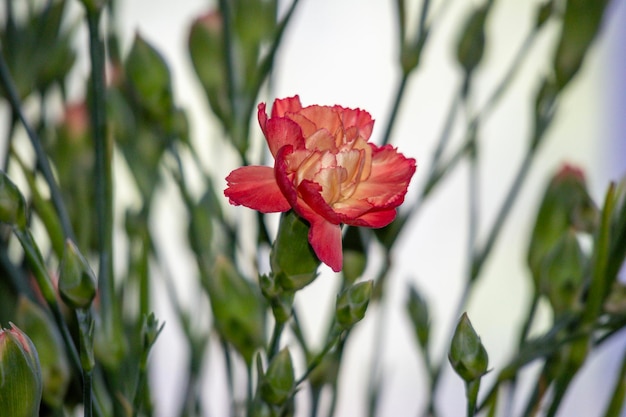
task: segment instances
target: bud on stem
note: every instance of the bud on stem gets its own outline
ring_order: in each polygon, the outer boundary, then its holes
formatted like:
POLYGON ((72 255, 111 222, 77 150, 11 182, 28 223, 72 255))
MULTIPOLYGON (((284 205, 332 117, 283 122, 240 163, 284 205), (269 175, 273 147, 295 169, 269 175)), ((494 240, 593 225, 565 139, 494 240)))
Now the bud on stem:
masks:
POLYGON ((40 402, 42 397, 42 375, 37 352, 31 340, 18 328, 11 324, 11 329, 0 329, 0 410, 3 416, 20 417, 37 417, 39 413, 40 402))

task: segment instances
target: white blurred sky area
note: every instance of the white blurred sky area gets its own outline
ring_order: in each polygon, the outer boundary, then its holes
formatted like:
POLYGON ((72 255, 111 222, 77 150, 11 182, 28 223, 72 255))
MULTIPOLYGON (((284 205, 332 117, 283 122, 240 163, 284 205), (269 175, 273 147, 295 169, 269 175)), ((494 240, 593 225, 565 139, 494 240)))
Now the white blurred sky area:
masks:
MULTIPOLYGON (((508 359, 529 299, 531 284, 524 262, 530 230, 546 181, 565 161, 583 167, 596 202, 601 202, 609 180, 618 180, 626 171, 626 76, 626 1, 614 0, 599 41, 561 100, 560 107, 531 172, 468 305, 467 311, 488 351, 493 372, 485 378, 485 389, 508 359)), ((345 368, 340 380, 341 398, 336 415, 341 417, 366 416, 364 409, 369 360, 376 339, 381 342, 384 392, 377 416, 415 416, 425 403, 426 390, 422 364, 404 310, 408 282, 414 282, 431 304, 435 340, 433 356, 438 359, 447 353, 446 338, 461 288, 467 262, 468 170, 463 164, 424 206, 418 218, 408 224, 397 247, 387 296, 388 308, 380 335, 373 313, 358 325, 347 348, 345 368)), ((372 140, 381 140, 399 78, 396 18, 393 1, 355 0, 302 0, 285 35, 271 87, 265 90, 263 101, 299 94, 303 104, 336 104, 368 110, 376 121, 372 140)), ((118 0, 123 53, 127 53, 136 31, 161 52, 171 68, 177 104, 189 111, 193 139, 211 172, 223 177, 238 164, 235 157, 225 151, 216 121, 208 116, 208 107, 190 65, 186 44, 190 22, 213 5, 207 0, 118 0)), ((402 153, 418 160, 418 169, 406 198, 414 202, 418 188, 422 184, 452 96, 461 81, 461 72, 454 62, 454 43, 465 14, 481 1, 451 1, 444 16, 434 29, 422 58, 422 65, 410 80, 391 141, 402 153)), ((480 129, 480 206, 479 241, 485 237, 516 172, 530 134, 532 102, 539 80, 549 67, 558 25, 552 23, 538 38, 511 88, 480 129)), ((538 1, 498 0, 488 21, 487 50, 474 82, 473 106, 480 107, 503 75, 532 24, 538 1)), ((158 318, 167 324, 152 354, 152 374, 159 417, 171 417, 177 409, 187 353, 179 341, 181 335, 159 279, 155 281, 155 307, 158 318)), ((577 379, 559 416, 595 417, 601 414, 626 344, 626 334, 622 334, 590 358, 587 368, 577 379)), ((171 185, 165 187, 155 221, 159 243, 175 275, 181 297, 188 306, 199 301, 192 256, 184 251, 184 211, 171 185)), ((320 277, 298 297, 307 336, 313 340, 325 330, 338 279, 325 267, 320 277)), ((224 370, 215 349, 209 350, 205 402, 211 416, 227 416, 228 406, 222 400, 225 390, 224 370)), ((446 365, 438 400, 444 417, 465 415, 463 384, 446 365)), ((210 311, 205 302, 196 307, 198 325, 208 325, 210 311)), ((465 124, 461 116, 452 136, 452 148, 460 142, 465 124)), ((255 121, 256 143, 252 152, 260 152, 263 144, 255 121)), ((422 1, 413 0, 407 10, 415 16, 422 1)), ((430 1, 435 12, 447 1, 430 1)), ((281 11, 291 3, 280 1, 281 11)), ((236 214, 245 218, 244 207, 236 214)), ((548 319, 545 307, 539 314, 548 319)), ((125 257, 122 247, 116 256, 125 257)), ((69 90, 78 97, 83 92, 69 90)))
MULTIPOLYGON (((530 280, 523 261, 530 230, 547 179, 564 161, 584 168, 595 200, 601 201, 609 180, 617 179, 625 172, 626 136, 626 80, 624 76, 626 3, 615 0, 598 43, 563 97, 557 115, 531 173, 504 228, 498 244, 466 309, 489 352, 492 375, 486 377, 485 388, 509 356, 529 298, 530 280)), ((375 320, 367 319, 359 325, 348 348, 337 416, 363 416, 369 358, 375 339, 383 340, 384 391, 378 416, 414 416, 425 403, 423 368, 403 309, 408 280, 414 282, 432 305, 436 359, 446 353, 446 337, 466 269, 467 211, 467 166, 457 170, 426 205, 399 242, 395 257, 383 334, 376 334, 375 320)), ((267 100, 299 94, 304 105, 335 104, 368 110, 376 121, 372 140, 380 141, 400 74, 395 60, 398 53, 395 13, 392 1, 354 0, 302 0, 285 36, 267 100)), ((406 199, 413 202, 418 185, 422 183, 451 98, 459 83, 461 73, 454 61, 453 46, 464 15, 479 1, 454 1, 433 31, 419 70, 410 80, 393 136, 393 145, 418 161, 418 170, 406 199)), ((529 136, 532 102, 540 77, 547 72, 559 27, 552 22, 536 42, 508 93, 480 129, 480 210, 479 239, 484 238, 518 167, 529 136)), ((191 20, 208 9, 211 3, 198 0, 130 0, 120 3, 120 14, 126 49, 137 31, 159 49, 172 67, 177 103, 189 110, 194 138, 201 154, 214 172, 224 175, 234 166, 219 166, 223 151, 214 139, 219 136, 191 70, 185 44, 191 20)), ((537 1, 499 0, 489 18, 486 56, 476 75, 473 101, 478 108, 499 81, 533 22, 537 1)), ((612 384, 626 341, 623 334, 590 358, 588 369, 575 382, 560 416, 599 416, 608 397, 607 384, 612 384)), ((186 354, 175 341, 179 334, 164 296, 156 295, 158 316, 168 322, 153 355, 153 372, 160 417, 170 416, 177 400, 176 393, 180 386, 180 369, 186 354)), ((321 277, 298 297, 307 333, 312 338, 321 335, 327 320, 326 312, 333 303, 337 277, 325 270, 321 277)), ((464 415, 464 395, 462 382, 446 366, 439 398, 443 417, 464 415)), ((216 416, 225 415, 227 407, 220 399, 224 391, 222 365, 210 355, 206 392, 207 408, 216 416)), ((164 246, 179 261, 175 269, 182 293, 193 299, 193 269, 184 265, 190 258, 176 249, 179 236, 162 232, 164 246)), ((180 208, 170 202, 159 210, 169 223, 180 208)), ((458 122, 452 144, 459 142, 463 124, 458 122)), ((408 10, 415 14, 421 2, 414 0, 408 10)), ((432 10, 438 10, 443 1, 433 1, 432 10)), ((281 11, 290 3, 282 1, 281 11)))

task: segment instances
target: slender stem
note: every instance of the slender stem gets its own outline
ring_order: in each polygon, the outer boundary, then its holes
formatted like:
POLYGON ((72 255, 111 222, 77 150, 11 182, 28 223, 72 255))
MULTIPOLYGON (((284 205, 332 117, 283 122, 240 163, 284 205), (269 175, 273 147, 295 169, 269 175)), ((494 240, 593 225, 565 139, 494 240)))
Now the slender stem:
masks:
MULTIPOLYGON (((234 45, 233 41, 234 37, 234 32, 232 26, 231 6, 227 0, 219 0, 219 6, 222 17, 223 26, 224 58, 226 66, 226 73, 227 91, 229 100, 231 115, 231 120, 237 121, 236 112, 237 87, 235 82, 237 75, 233 51, 234 45)), ((229 126, 229 130, 234 127, 229 126)))
POLYGON ((395 97, 390 113, 383 138, 382 143, 384 146, 390 142, 391 134, 397 118, 400 105, 405 92, 410 72, 403 72, 403 73, 396 89, 395 97))
POLYGON ((100 301, 105 324, 111 325, 117 312, 113 271, 113 240, 112 236, 113 228, 112 179, 111 165, 112 161, 112 146, 106 134, 105 86, 104 73, 104 47, 100 35, 100 25, 101 11, 87 9, 87 20, 89 31, 89 39, 91 66, 91 84, 92 92, 91 121, 95 147, 95 197, 97 219, 99 262, 98 284, 100 301))
POLYGON ((479 251, 473 262, 470 280, 475 280, 481 271, 484 264, 492 249, 494 244, 502 230, 502 227, 509 214, 525 180, 536 154, 536 148, 532 147, 526 153, 517 173, 513 183, 501 207, 491 228, 486 241, 481 251, 479 251))
POLYGON ((12 108, 10 111, 10 121, 8 126, 6 135, 5 139, 4 156, 3 160, 2 165, 0 169, 6 172, 8 171, 8 169, 10 158, 10 150, 17 119, 14 112, 12 108))
POLYGON ((20 99, 17 92, 3 54, 0 50, 0 78, 13 112, 21 122, 25 129, 30 140, 36 155, 39 168, 49 188, 51 199, 57 213, 62 226, 65 238, 69 238, 75 241, 75 237, 65 205, 63 201, 61 192, 54 176, 49 162, 42 145, 40 138, 27 120, 23 111, 20 99))
MULTIPOLYGON (((251 115, 254 109, 255 102, 261 87, 269 75, 273 65, 275 57, 279 49, 285 30, 293 15, 299 0, 293 0, 290 7, 282 21, 278 24, 277 31, 269 50, 259 65, 258 74, 252 87, 248 106, 245 115, 251 115)), ((246 128, 246 134, 249 129, 246 128)))
POLYGON ((373 346, 373 351, 371 358, 368 381, 368 392, 370 403, 368 408, 370 417, 374 415, 376 406, 376 393, 379 379, 380 369, 380 362, 383 355, 386 329, 388 328, 388 315, 390 310, 390 306, 384 290, 387 274, 391 265, 391 254, 389 249, 385 254, 385 261, 376 280, 376 287, 379 292, 379 310, 376 317, 373 346))
POLYGON ((306 380, 309 375, 319 366, 325 357, 328 352, 335 346, 337 342, 345 332, 337 332, 334 337, 328 340, 322 351, 318 354, 309 362, 306 370, 302 376, 298 379, 294 385, 294 389, 295 389, 306 380))
POLYGON ((232 359, 230 355, 229 347, 227 343, 224 339, 220 337, 221 348, 224 358, 224 362, 226 370, 227 386, 228 397, 223 400, 227 400, 230 399, 231 405, 231 415, 233 416, 238 415, 236 411, 236 406, 234 392, 234 385, 233 370, 232 359))
POLYGON ((624 407, 626 396, 626 352, 622 358, 622 362, 620 370, 618 374, 613 393, 605 411, 604 417, 619 417, 621 411, 624 407))
POLYGON ((465 384, 467 401, 467 417, 474 417, 476 410, 477 399, 480 385, 480 378, 472 381, 465 384))
POLYGON ((93 404, 92 398, 93 382, 93 372, 84 370, 82 374, 83 384, 83 394, 84 408, 83 406, 84 413, 84 417, 92 417, 93 413, 92 414, 93 404))
MULTIPOLYGON (((331 402, 329 408, 328 417, 334 417, 336 409, 338 397, 338 383, 337 372, 331 383, 331 402)), ((341 364, 347 338, 344 337, 339 340, 337 347, 334 353, 336 359, 335 359, 338 364, 341 364)))
POLYGON ((279 350, 281 336, 285 325, 284 321, 280 323, 275 323, 270 343, 267 354, 268 354, 268 362, 272 360, 279 350))

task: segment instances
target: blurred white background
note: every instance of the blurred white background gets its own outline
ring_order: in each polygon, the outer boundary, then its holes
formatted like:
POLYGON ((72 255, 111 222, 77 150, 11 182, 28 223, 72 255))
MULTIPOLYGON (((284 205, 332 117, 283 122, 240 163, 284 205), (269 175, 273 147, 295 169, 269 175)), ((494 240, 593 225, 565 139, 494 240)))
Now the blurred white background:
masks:
MULTIPOLYGON (((577 78, 568 89, 536 163, 466 309, 490 356, 490 367, 497 371, 505 362, 513 345, 531 289, 525 262, 526 244, 546 180, 565 161, 584 168, 595 200, 600 202, 609 180, 617 179, 625 172, 625 92, 624 82, 626 3, 614 0, 604 30, 577 78)), ((383 340, 384 393, 378 416, 415 416, 424 404, 425 383, 413 336, 403 312, 408 280, 415 282, 431 304, 437 358, 447 353, 446 328, 451 325, 466 266, 467 216, 467 170, 463 167, 450 177, 404 233, 395 255, 384 334, 374 334, 375 322, 369 318, 359 325, 348 348, 346 368, 340 383, 342 393, 337 416, 363 416, 369 360, 375 339, 383 340)), ((289 26, 266 101, 298 94, 304 104, 336 104, 368 110, 376 121, 372 140, 380 142, 399 77, 395 10, 391 1, 357 0, 302 0, 289 26)), ((223 176, 235 166, 225 166, 216 141, 220 134, 196 82, 185 47, 190 22, 212 5, 207 0, 131 0, 119 3, 125 54, 137 31, 164 55, 172 71, 178 104, 190 111, 193 137, 211 171, 223 176)), ((418 170, 406 200, 412 201, 422 183, 450 101, 461 80, 461 72, 454 62, 454 44, 464 16, 478 1, 453 1, 441 22, 435 28, 417 72, 411 77, 392 140, 395 146, 418 161, 418 170)), ((531 104, 540 78, 549 66, 558 27, 553 24, 540 35, 511 89, 480 130, 481 222, 479 240, 485 236, 512 180, 529 137, 531 104)), ((474 84, 474 102, 480 106, 500 79, 531 26, 538 1, 501 0, 496 3, 488 21, 487 50, 474 84)), ((623 334, 592 357, 567 398, 560 416, 599 416, 609 394, 626 341, 623 334)), ((167 323, 152 356, 154 384, 160 417, 173 416, 186 353, 176 341, 178 330, 165 296, 156 293, 156 316, 167 323)), ((160 211, 161 245, 173 254, 171 261, 183 298, 195 303, 192 259, 177 248, 185 232, 170 233, 183 208, 165 197, 160 211)), ((326 312, 334 301, 335 277, 327 270, 299 299, 309 337, 321 334, 327 321, 326 312)), ((462 381, 446 367, 439 399, 443 416, 454 417, 464 415, 464 395, 462 381)), ((218 361, 209 360, 210 374, 206 386, 206 405, 212 416, 227 415, 227 405, 220 400, 225 388, 219 385, 223 371, 218 361)), ((422 1, 415 0, 409 10, 415 15, 422 1)), ((207 306, 199 306, 198 315, 208 314, 207 306)), ((434 11, 444 2, 433 1, 434 11)), ((491 385, 489 376, 482 387, 491 385)), ((281 10, 290 3, 281 1, 281 10)))

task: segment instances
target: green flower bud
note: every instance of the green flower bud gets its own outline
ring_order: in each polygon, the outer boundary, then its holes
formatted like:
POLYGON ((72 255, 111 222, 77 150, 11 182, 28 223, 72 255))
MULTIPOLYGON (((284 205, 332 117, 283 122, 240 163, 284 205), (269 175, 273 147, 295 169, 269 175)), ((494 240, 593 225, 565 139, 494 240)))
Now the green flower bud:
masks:
POLYGON ((487 372, 488 364, 488 355, 479 337, 473 328, 469 319, 465 312, 459 320, 452 339, 448 356, 450 363, 455 371, 464 381, 468 383, 480 378, 487 372))
POLYGON ((70 382, 71 372, 62 337, 56 325, 51 318, 41 307, 24 297, 20 297, 16 314, 16 322, 23 331, 28 334, 37 350, 42 372, 43 392, 43 401, 52 408, 57 408, 61 407, 70 382))
POLYGON ((162 330, 164 326, 164 323, 159 323, 153 312, 148 315, 144 316, 142 324, 141 333, 142 346, 141 347, 142 351, 141 360, 139 365, 141 370, 145 370, 147 366, 147 360, 149 353, 162 330))
POLYGON ((27 216, 25 199, 17 187, 9 178, 4 171, 0 171, 0 222, 15 225, 19 228, 24 228, 26 225, 27 216))
POLYGON ((424 349, 426 349, 429 340, 430 328, 430 321, 428 308, 427 304, 415 287, 411 286, 409 290, 409 297, 406 304, 407 311, 412 322, 415 334, 420 345, 424 349))
POLYGON ((125 65, 126 74, 133 94, 138 103, 149 115, 153 119, 157 121, 168 121, 173 107, 173 101, 170 72, 164 59, 157 50, 137 34, 125 65))
POLYGON ((215 261, 214 272, 208 275, 203 282, 208 293, 214 318, 214 325, 222 337, 231 344, 243 357, 247 364, 251 363, 255 350, 264 345, 265 311, 262 298, 255 290, 252 284, 240 275, 228 258, 219 255, 215 261))
POLYGON ((540 282, 540 289, 541 293, 547 296, 554 311, 557 316, 573 309, 577 304, 583 289, 582 286, 584 280, 587 260, 581 249, 575 232, 570 228, 561 238, 554 247, 547 255, 542 263, 540 282))
POLYGON ((74 243, 69 238, 66 242, 65 249, 59 270, 59 280, 58 287, 62 300, 70 307, 76 309, 84 309, 90 306, 96 294, 96 280, 95 275, 88 263, 74 243))
POLYGON ((274 405, 282 405, 290 398, 294 388, 295 376, 292 361, 288 348, 284 348, 272 359, 264 376, 261 382, 260 389, 260 393, 263 400, 268 403, 274 405))
POLYGON ((560 39, 555 54, 553 62, 554 71, 558 88, 562 90, 571 80, 579 70, 586 54, 591 44, 599 32, 606 7, 609 4, 609 0, 567 0, 563 20, 560 39))
POLYGON ((349 287, 337 296, 336 305, 336 318, 337 322, 342 328, 347 329, 351 327, 363 318, 367 309, 371 297, 373 285, 372 280, 361 282, 349 287))
POLYGON ((3 415, 14 417, 38 417, 39 409, 42 396, 42 375, 37 352, 33 343, 28 336, 11 323, 11 329, 0 329, 0 409, 3 415))
POLYGON ((583 172, 578 168, 566 165, 552 178, 546 190, 538 212, 528 251, 528 263, 535 283, 538 289, 540 285, 542 263, 544 259, 568 230, 591 233, 595 230, 598 222, 598 211, 588 192, 583 172))
POLYGON ((224 61, 225 56, 223 51, 224 45, 222 30, 222 18, 220 12, 212 11, 200 17, 193 22, 188 39, 188 47, 193 67, 204 90, 212 110, 224 126, 229 126, 231 118, 230 107, 227 88, 226 65, 224 61))
POLYGON ((313 281, 317 275, 317 268, 321 264, 308 242, 308 236, 309 228, 308 224, 293 211, 282 214, 277 236, 271 252, 270 259, 272 271, 279 284, 283 289, 291 291, 296 291, 304 287, 313 281))
POLYGON ((490 7, 490 2, 487 2, 484 6, 475 10, 468 18, 458 40, 456 55, 459 63, 463 68, 468 78, 469 76, 480 62, 483 56, 485 43, 485 23, 490 7))

